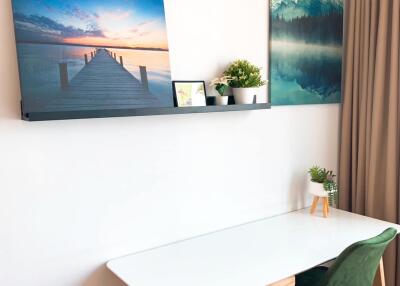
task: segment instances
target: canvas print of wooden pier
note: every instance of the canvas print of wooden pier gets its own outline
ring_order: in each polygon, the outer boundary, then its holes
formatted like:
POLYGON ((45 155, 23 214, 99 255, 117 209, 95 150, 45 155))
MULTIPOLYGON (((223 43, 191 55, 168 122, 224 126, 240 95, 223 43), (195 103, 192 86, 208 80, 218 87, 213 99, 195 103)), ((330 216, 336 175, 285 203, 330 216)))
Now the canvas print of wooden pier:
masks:
POLYGON ((166 25, 163 0, 88 0, 84 1, 76 0, 67 1, 59 0, 13 0, 13 10, 21 86, 23 110, 25 114, 35 112, 78 111, 170 107, 174 106, 172 93, 166 25))
POLYGON ((342 42, 343 28, 343 0, 270 0, 270 85, 271 101, 273 105, 319 104, 327 103, 338 103, 341 99, 342 42))

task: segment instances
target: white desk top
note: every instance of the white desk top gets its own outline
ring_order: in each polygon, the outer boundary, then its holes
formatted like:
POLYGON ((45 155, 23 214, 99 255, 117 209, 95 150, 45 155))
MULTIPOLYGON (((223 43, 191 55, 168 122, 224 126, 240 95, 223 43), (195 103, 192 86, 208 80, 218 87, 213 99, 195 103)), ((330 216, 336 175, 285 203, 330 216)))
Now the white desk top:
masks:
POLYGON ((328 219, 317 216, 311 216, 308 209, 298 211, 262 220, 205 235, 109 261, 106 266, 127 284, 134 286, 244 286, 263 286, 284 279, 335 258, 348 246, 354 242, 376 236, 388 227, 394 227, 400 231, 400 226, 338 210, 332 209, 328 219))

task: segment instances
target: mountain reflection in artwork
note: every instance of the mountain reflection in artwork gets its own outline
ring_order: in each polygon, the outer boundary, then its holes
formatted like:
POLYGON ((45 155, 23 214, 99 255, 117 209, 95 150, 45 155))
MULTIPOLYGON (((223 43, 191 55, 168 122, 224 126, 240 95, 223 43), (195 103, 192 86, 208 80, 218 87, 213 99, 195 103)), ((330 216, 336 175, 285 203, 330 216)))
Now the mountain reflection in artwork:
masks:
POLYGON ((341 0, 271 0, 271 54, 270 63, 271 97, 272 105, 286 105, 332 103, 340 102, 341 98, 342 40, 343 18, 343 5, 341 0))

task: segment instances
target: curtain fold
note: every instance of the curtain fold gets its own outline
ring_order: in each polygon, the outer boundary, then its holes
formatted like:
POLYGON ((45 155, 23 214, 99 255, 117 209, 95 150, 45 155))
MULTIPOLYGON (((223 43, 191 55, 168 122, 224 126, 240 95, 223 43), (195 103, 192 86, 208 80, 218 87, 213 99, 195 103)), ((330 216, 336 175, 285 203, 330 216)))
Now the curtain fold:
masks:
MULTIPOLYGON (((400 0, 346 0, 345 5, 345 30, 343 92, 339 168, 339 207, 349 211, 393 222, 400 223, 400 95, 400 0)), ((387 285, 392 286, 400 285, 400 257, 396 252, 396 245, 392 244, 385 255, 385 266, 387 273, 387 285)))

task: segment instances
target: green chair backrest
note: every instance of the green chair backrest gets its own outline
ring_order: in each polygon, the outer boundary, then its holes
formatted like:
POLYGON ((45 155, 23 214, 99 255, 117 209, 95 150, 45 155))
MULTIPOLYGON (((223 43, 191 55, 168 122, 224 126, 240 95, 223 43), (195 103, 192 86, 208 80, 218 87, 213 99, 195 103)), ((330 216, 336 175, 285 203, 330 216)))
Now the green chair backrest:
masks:
POLYGON ((319 285, 322 286, 372 286, 380 261, 387 246, 397 235, 397 230, 393 228, 389 228, 379 235, 373 238, 355 243, 343 251, 332 266, 328 271, 319 285))

